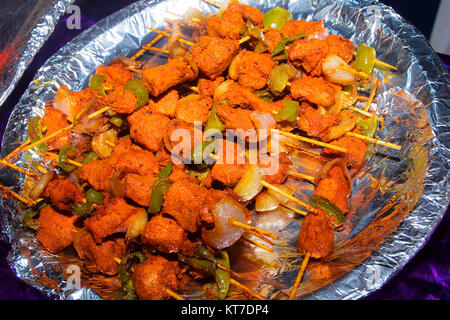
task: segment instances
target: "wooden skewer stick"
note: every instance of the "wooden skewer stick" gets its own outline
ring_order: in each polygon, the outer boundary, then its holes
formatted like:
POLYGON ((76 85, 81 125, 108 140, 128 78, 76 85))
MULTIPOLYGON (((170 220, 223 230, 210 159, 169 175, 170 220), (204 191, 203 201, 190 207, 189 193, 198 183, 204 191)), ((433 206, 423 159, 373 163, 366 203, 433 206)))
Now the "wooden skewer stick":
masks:
POLYGON ((196 86, 191 86, 187 84, 182 84, 182 87, 189 89, 195 92, 199 92, 199 88, 196 86))
POLYGON ((285 143, 286 145, 299 150, 302 151, 309 153, 316 156, 321 156, 320 152, 318 152, 305 148, 302 147, 294 144, 289 143, 285 143))
POLYGON ((167 288, 165 288, 166 293, 172 297, 173 298, 177 300, 186 300, 186 299, 182 297, 173 291, 167 288))
POLYGON ((278 188, 263 180, 262 179, 261 183, 263 186, 276 192, 292 201, 301 206, 305 208, 309 211, 315 212, 317 210, 312 207, 304 202, 285 192, 278 188))
POLYGON ((301 141, 306 142, 324 147, 338 151, 343 153, 347 153, 347 149, 337 146, 322 142, 317 140, 311 139, 301 136, 286 132, 276 129, 271 129, 272 132, 275 133, 296 139, 301 141))
POLYGON ((377 121, 383 122, 383 119, 366 111, 350 105, 345 105, 343 107, 352 111, 358 112, 359 113, 365 116, 370 117, 374 117, 378 120, 377 121))
POLYGON ((226 271, 233 275, 237 277, 242 278, 242 277, 243 276, 238 273, 220 264, 216 264, 217 268, 221 269, 222 270, 226 271))
POLYGON ((308 252, 304 258, 301 267, 291 291, 288 299, 291 300, 295 299, 294 298, 299 285, 302 279, 307 265, 310 257, 310 253, 308 252))
POLYGON ((291 170, 290 171, 289 169, 288 174, 294 176, 301 178, 305 180, 307 180, 313 183, 315 183, 315 177, 304 174, 291 170))
POLYGON ((57 131, 31 144, 30 144, 24 148, 23 149, 24 152, 35 147, 36 146, 42 143, 52 139, 60 134, 72 129, 74 126, 74 124, 72 124, 68 126, 57 131))
MULTIPOLYGON (((382 66, 393 69, 393 70, 397 70, 397 67, 391 65, 383 61, 376 59, 375 60, 375 64, 381 66, 382 66)), ((355 57, 357 53, 358 52, 354 52, 355 57)))
POLYGON ((0 189, 1 189, 5 192, 11 195, 20 201, 31 207, 32 206, 36 203, 35 202, 27 199, 10 189, 0 184, 0 189))
MULTIPOLYGON (((333 145, 304 137, 287 132, 281 131, 277 129, 270 129, 274 132, 302 141, 307 142, 321 146, 341 152, 347 153, 347 149, 333 145)), ((364 135, 358 134, 351 132, 347 132, 345 135, 354 137, 363 140, 393 148, 399 150, 401 149, 401 146, 370 137, 364 135)), ((293 144, 285 143, 290 146, 295 147, 293 144)))
POLYGON ((248 232, 264 241, 273 246, 274 244, 273 242, 262 235, 258 233, 251 230, 247 230, 247 232, 248 232))
MULTIPOLYGON (((171 37, 171 34, 161 30, 154 29, 149 27, 144 27, 152 31, 157 33, 162 34, 167 37, 171 37)), ((193 42, 180 38, 179 41, 188 45, 193 46, 194 44, 193 42)))
MULTIPOLYGON (((59 156, 56 154, 49 152, 46 153, 42 155, 46 156, 52 160, 59 161, 59 156)), ((76 161, 70 159, 66 159, 65 162, 66 163, 71 164, 78 167, 82 167, 84 165, 76 161)))
POLYGON ((88 119, 91 119, 111 109, 109 108, 111 107, 105 107, 92 113, 87 116, 88 119))
POLYGON ((166 18, 163 20, 169 23, 169 24, 173 24, 177 23, 178 24, 182 27, 192 29, 194 28, 190 26, 185 24, 178 21, 171 20, 171 19, 166 18))
POLYGON ((388 147, 398 150, 401 150, 402 147, 399 145, 394 144, 377 139, 362 135, 352 132, 347 132, 346 134, 347 136, 351 136, 359 139, 368 141, 374 143, 382 145, 388 147))
POLYGON ((369 110, 374 97, 376 93, 377 89, 379 85, 379 79, 377 79, 371 92, 369 98, 366 103, 366 105, 364 111, 368 112, 368 110, 369 110))
POLYGON ((251 239, 245 236, 244 236, 241 238, 248 242, 254 245, 263 249, 272 253, 274 252, 274 249, 258 242, 251 239))
MULTIPOLYGON (((25 141, 19 146, 3 158, 4 161, 6 161, 8 160, 18 153, 25 147, 31 143, 31 139, 28 139, 25 141)), ((46 132, 47 131, 47 127, 43 127, 42 130, 42 132, 46 132)))
POLYGON ((373 76, 369 74, 361 71, 359 71, 355 69, 348 66, 345 66, 343 65, 338 67, 341 69, 347 71, 354 74, 359 77, 365 79, 369 79, 373 76))
POLYGON ((145 48, 146 47, 150 46, 150 47, 158 41, 164 37, 164 35, 160 34, 158 34, 151 42, 146 45, 135 54, 131 59, 135 60, 147 51, 145 48))
POLYGON ((167 50, 154 47, 152 47, 144 46, 146 47, 142 47, 149 51, 154 51, 167 54, 169 54, 171 53, 167 50))
POLYGON ((299 214, 305 216, 309 213, 308 212, 300 210, 296 208, 286 204, 280 204, 280 206, 290 210, 299 214))
POLYGON ((251 289, 235 280, 232 278, 230 278, 230 284, 232 284, 246 291, 254 297, 260 300, 266 300, 262 296, 258 294, 251 289))
POLYGON ((396 71, 397 69, 397 67, 391 65, 386 63, 386 62, 381 61, 377 59, 375 59, 375 64, 380 66, 384 66, 385 67, 390 68, 396 71))
POLYGON ((212 0, 203 0, 203 1, 208 3, 209 4, 216 6, 220 6, 219 7, 223 4, 221 2, 212 0))
POLYGON ((107 140, 105 140, 105 144, 106 144, 114 148, 116 145, 115 143, 114 145, 114 142, 107 140))
POLYGON ((242 228, 256 232, 269 237, 276 240, 279 238, 278 235, 275 234, 264 230, 262 230, 253 226, 240 222, 233 218, 230 218, 228 221, 229 223, 242 228))
POLYGON ((6 166, 17 171, 22 173, 28 176, 36 176, 37 174, 38 173, 28 171, 9 162, 2 159, 0 159, 0 164, 4 166, 6 166))

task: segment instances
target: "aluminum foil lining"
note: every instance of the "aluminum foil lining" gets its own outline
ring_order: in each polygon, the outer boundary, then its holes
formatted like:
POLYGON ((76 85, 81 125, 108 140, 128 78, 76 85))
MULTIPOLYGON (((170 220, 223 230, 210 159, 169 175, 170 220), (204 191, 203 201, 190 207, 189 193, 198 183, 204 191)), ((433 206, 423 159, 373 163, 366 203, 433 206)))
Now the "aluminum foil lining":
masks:
MULTIPOLYGON (((425 243, 443 216, 449 200, 450 139, 448 138, 449 108, 449 79, 445 69, 423 36, 412 26, 390 8, 375 1, 363 0, 340 1, 332 0, 262 1, 247 1, 265 12, 276 6, 286 7, 298 19, 322 20, 329 31, 376 48, 377 58, 399 67, 395 73, 377 69, 377 76, 383 80, 372 108, 386 120, 377 134, 377 138, 402 145, 401 152, 373 144, 369 149, 366 168, 355 177, 347 222, 337 234, 335 254, 327 260, 310 261, 296 298, 309 299, 358 299, 379 288, 411 259, 425 243)), ((32 116, 42 115, 45 102, 52 99, 59 85, 68 85, 71 90, 80 90, 87 86, 89 77, 98 65, 107 63, 116 57, 135 54, 140 47, 151 40, 156 35, 146 31, 145 26, 162 29, 165 17, 175 19, 166 12, 182 13, 190 7, 196 7, 207 13, 217 12, 217 8, 202 1, 145 1, 137 2, 101 21, 75 38, 47 61, 12 113, 3 141, 2 156, 13 150, 26 138, 26 119, 32 116)), ((67 290, 65 269, 72 264, 81 265, 73 251, 54 256, 42 248, 32 233, 22 228, 20 221, 24 210, 17 201, 2 199, 2 237, 13 244, 8 258, 17 275, 31 285, 60 299, 107 299, 120 297, 117 280, 91 274, 83 268, 81 289, 67 290)), ((232 265, 239 271, 254 266, 244 282, 267 298, 284 299, 294 280, 303 257, 296 250, 296 238, 301 222, 280 209, 255 216, 253 223, 260 228, 280 233, 281 238, 273 254, 241 243, 231 249, 232 265)), ((20 192, 25 178, 8 169, 1 169, 0 182, 20 192)), ((297 186, 297 197, 306 201, 313 191, 311 186, 300 182, 287 181, 297 186)), ((34 154, 26 154, 15 162, 25 167, 34 154)))
POLYGON ((0 42, 2 61, 0 61, 0 107, 12 91, 15 85, 38 51, 53 31, 56 24, 67 8, 75 0, 33 1, 35 0, 13 1, 9 0, 2 4, 2 17, 0 20, 0 42))

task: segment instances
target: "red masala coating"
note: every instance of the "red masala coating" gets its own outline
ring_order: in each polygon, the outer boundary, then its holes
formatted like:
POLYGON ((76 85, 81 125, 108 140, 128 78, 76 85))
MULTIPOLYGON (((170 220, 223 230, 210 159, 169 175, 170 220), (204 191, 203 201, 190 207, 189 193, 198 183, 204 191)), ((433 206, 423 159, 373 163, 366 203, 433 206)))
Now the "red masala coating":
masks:
POLYGON ((54 100, 53 106, 67 116, 73 118, 85 105, 90 99, 98 95, 98 91, 88 87, 78 92, 69 90, 68 87, 63 85, 59 87, 56 93, 54 100))
MULTIPOLYGON (((329 157, 339 157, 344 156, 347 162, 347 166, 348 166, 357 170, 363 166, 365 161, 364 159, 367 151, 368 145, 365 141, 360 139, 349 136, 344 136, 340 138, 329 143, 347 149, 347 153, 344 155, 340 152, 331 149, 323 148, 322 155, 329 157)), ((360 134, 360 130, 357 128, 352 131, 360 134)))
POLYGON ((153 183, 159 178, 146 176, 131 173, 126 175, 123 181, 125 188, 126 197, 134 201, 138 204, 145 207, 149 206, 151 202, 151 195, 153 183))
POLYGON ((125 242, 123 238, 104 239, 101 243, 96 243, 91 233, 85 231, 78 241, 77 252, 80 258, 90 260, 96 267, 98 272, 111 276, 117 274, 119 265, 115 260, 115 258, 121 259, 125 256, 126 248, 125 242))
POLYGON ((235 40, 239 40, 241 37, 239 33, 242 27, 245 23, 243 19, 241 14, 237 12, 232 12, 223 17, 211 16, 206 19, 206 26, 207 34, 210 36, 227 39, 235 40))
POLYGON ((37 238, 42 245, 49 251, 52 253, 57 253, 61 251, 72 244, 74 239, 73 237, 77 230, 75 226, 75 223, 78 218, 78 216, 66 215, 54 210, 49 204, 40 210, 40 215, 38 221, 40 227, 37 234, 37 238))
POLYGON ((239 45, 238 41, 217 38, 209 36, 201 36, 198 42, 197 42, 192 46, 191 51, 194 61, 205 75, 211 79, 214 79, 221 75, 228 67, 232 60, 239 50, 239 45))
POLYGON ((82 193, 75 184, 68 179, 56 179, 49 182, 42 195, 42 196, 50 199, 53 206, 57 209, 63 211, 71 211, 74 203, 77 202, 83 201, 84 197, 82 193))
POLYGON ((328 114, 322 114, 316 109, 307 104, 303 104, 304 107, 303 112, 298 118, 297 123, 298 128, 306 132, 308 136, 313 136, 318 137, 323 133, 330 127, 336 124, 338 120, 337 116, 332 115, 328 114))
POLYGON ((176 105, 175 113, 177 118, 182 120, 188 123, 201 122, 205 125, 208 120, 213 101, 210 97, 203 97, 199 95, 194 96, 188 96, 179 100, 176 105))
POLYGON ((291 94, 294 99, 302 100, 307 102, 325 107, 331 107, 335 102, 335 92, 332 86, 327 82, 321 78, 307 77, 303 77, 292 82, 291 89, 291 94))
POLYGON ((85 225, 92 233, 96 242, 99 243, 106 237, 113 234, 126 231, 126 220, 135 213, 138 208, 130 205, 122 198, 113 197, 115 198, 105 199, 105 204, 97 207, 96 211, 94 212, 92 216, 85 220, 85 225))
POLYGON ((169 215, 175 218, 175 219, 182 228, 190 232, 197 232, 199 225, 199 215, 204 205, 203 203, 208 194, 207 189, 200 186, 194 179, 179 179, 171 185, 166 195, 161 212, 169 215))
POLYGON ((231 39, 237 40, 241 38, 240 31, 245 24, 245 20, 249 20, 256 26, 262 26, 263 18, 264 16, 259 9, 232 1, 223 13, 222 17, 212 16, 207 18, 206 23, 206 27, 208 35, 216 37, 231 39))
POLYGON ((317 21, 295 20, 289 20, 283 27, 281 31, 284 37, 296 35, 301 33, 305 33, 312 37, 325 38, 328 31, 324 28, 322 20, 317 21))
POLYGON ((355 50, 355 46, 353 42, 350 40, 340 36, 332 34, 331 34, 327 36, 326 41, 330 52, 340 57, 347 63, 349 63, 353 58, 355 50))
POLYGON ((121 86, 116 86, 113 90, 109 91, 108 94, 98 99, 97 101, 99 109, 108 106, 114 111, 118 113, 127 114, 133 113, 136 109, 137 104, 138 100, 136 95, 130 91, 125 89, 121 86))
POLYGON ((105 76, 105 81, 102 85, 107 89, 112 89, 117 86, 124 86, 128 81, 133 79, 133 73, 119 64, 109 65, 111 66, 102 65, 98 66, 96 70, 96 74, 105 76))
POLYGON ((156 152, 162 147, 164 135, 170 122, 170 119, 164 115, 157 113, 151 113, 147 105, 135 112, 127 118, 130 124, 130 135, 133 140, 152 152, 156 152))
POLYGON ((202 127, 194 127, 194 125, 186 122, 182 120, 176 118, 172 119, 167 129, 167 134, 165 142, 166 149, 171 152, 172 157, 180 161, 184 159, 191 159, 192 151, 195 145, 201 142, 202 136, 202 127))
MULTIPOLYGON (((42 119, 42 127, 48 127, 44 137, 49 135, 53 133, 70 125, 70 123, 67 119, 66 115, 57 109, 53 107, 46 107, 44 115, 42 119)), ((51 139, 46 142, 49 150, 59 150, 63 147, 72 143, 72 139, 70 131, 66 131, 51 139)))
POLYGON ((253 24, 253 25, 261 27, 263 23, 264 14, 257 8, 249 5, 239 3, 238 1, 231 1, 225 11, 223 16, 226 18, 229 14, 234 13, 240 13, 245 20, 250 20, 253 24))
POLYGON ((142 300, 160 300, 169 299, 170 295, 166 293, 166 288, 176 291, 179 284, 179 281, 177 276, 180 272, 177 261, 170 261, 160 256, 154 255, 156 256, 149 256, 145 262, 138 265, 135 268, 132 278, 133 285, 137 295, 142 300))
POLYGON ((266 155, 263 160, 260 156, 259 165, 262 169, 264 176, 264 180, 271 184, 280 184, 285 181, 288 175, 288 172, 292 163, 288 156, 284 151, 276 155, 266 155))
POLYGON ((318 209, 318 212, 312 212, 308 213, 303 222, 297 239, 297 247, 299 251, 306 253, 310 253, 312 258, 319 259, 330 255, 334 250, 334 232, 332 226, 332 221, 333 217, 318 209))
POLYGON ((179 95, 177 90, 173 89, 174 90, 170 90, 161 97, 157 102, 152 105, 152 111, 153 109, 156 113, 160 113, 171 118, 175 116, 175 111, 177 103, 179 99, 179 95))
POLYGON ((187 62, 182 57, 178 57, 173 59, 169 59, 167 63, 153 68, 144 69, 142 73, 143 77, 143 80, 147 87, 151 95, 157 96, 166 91, 170 88, 179 84, 183 82, 188 81, 194 80, 195 76, 187 62))
POLYGON ((114 165, 114 166, 117 171, 140 174, 140 175, 153 176, 159 172, 159 165, 154 156, 150 151, 144 150, 138 150, 136 151, 130 151, 122 154, 121 156, 114 165))
POLYGON ((212 97, 216 89, 219 85, 221 83, 225 80, 224 77, 217 77, 216 79, 212 80, 201 78, 198 81, 198 87, 200 95, 204 97, 212 97))
POLYGON ((330 201, 335 205, 344 213, 346 213, 348 208, 348 197, 349 187, 342 168, 338 166, 334 166, 329 172, 327 176, 321 179, 317 184, 314 194, 326 199, 330 201))
POLYGON ((131 139, 130 136, 119 137, 117 144, 114 147, 113 151, 109 159, 113 162, 111 163, 116 163, 122 156, 123 155, 131 151, 134 151, 143 150, 142 148, 137 145, 134 144, 131 139))
POLYGON ((112 162, 108 159, 104 160, 95 160, 83 165, 79 170, 79 178, 88 182, 95 190, 100 191, 109 191, 111 188, 111 179, 116 171, 114 167, 112 162))
POLYGON ((328 45, 326 41, 313 38, 308 40, 304 39, 296 40, 289 50, 289 61, 295 66, 299 67, 303 67, 306 72, 312 76, 322 76, 322 65, 323 61, 329 53, 328 45))
POLYGON ((173 165, 172 171, 169 177, 170 180, 175 181, 182 179, 193 179, 193 181, 196 181, 195 178, 191 177, 182 166, 173 165))
POLYGON ((224 94, 220 96, 220 100, 227 100, 227 102, 233 106, 238 106, 262 112, 272 113, 272 111, 279 111, 280 107, 277 103, 270 103, 260 98, 254 94, 252 90, 242 86, 238 83, 231 83, 228 88, 224 94))
POLYGON ((175 220, 159 215, 156 216, 152 217, 145 227, 141 236, 142 243, 161 252, 168 253, 181 253, 185 255, 193 256, 196 246, 196 245, 189 240, 185 231, 175 220))
POLYGON ((283 36, 280 31, 279 31, 275 29, 272 29, 270 30, 264 34, 265 39, 268 45, 269 54, 270 53, 272 53, 275 47, 283 38, 283 36))
POLYGON ((253 89, 261 89, 265 87, 267 83, 269 77, 269 73, 276 64, 272 59, 270 54, 262 53, 256 53, 252 51, 244 51, 239 55, 239 59, 236 65, 236 71, 238 79, 239 84, 245 87, 253 89))
POLYGON ((217 114, 220 119, 225 125, 226 129, 241 129, 243 130, 254 129, 254 125, 250 118, 251 111, 246 109, 237 108, 233 108, 225 104, 215 105, 215 110, 217 114))
POLYGON ((217 161, 213 166, 211 172, 211 178, 216 181, 218 181, 227 186, 232 188, 235 187, 243 175, 245 171, 247 159, 243 153, 243 147, 231 141, 220 139, 216 150, 216 154, 221 160, 217 161))

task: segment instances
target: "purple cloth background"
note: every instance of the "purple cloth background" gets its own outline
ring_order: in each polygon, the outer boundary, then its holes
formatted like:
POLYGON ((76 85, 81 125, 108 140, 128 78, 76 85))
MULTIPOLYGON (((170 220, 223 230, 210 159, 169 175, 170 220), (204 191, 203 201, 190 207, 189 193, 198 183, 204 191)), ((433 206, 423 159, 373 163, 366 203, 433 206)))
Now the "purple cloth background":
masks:
MULTIPOLYGON (((429 300, 433 299, 450 300, 450 219, 449 208, 440 225, 436 229, 427 243, 417 255, 400 271, 385 284, 382 288, 365 298, 369 300, 382 300, 393 299, 400 300, 425 299, 429 300)), ((57 25, 54 32, 35 57, 10 96, 1 107, 0 126, 0 143, 6 126, 9 115, 30 83, 37 71, 48 58, 77 35, 98 21, 132 3, 134 0, 79 0, 74 3, 81 8, 81 30, 69 30, 66 25, 68 15, 64 16, 57 25)), ((7 243, 0 240, 0 299, 21 299, 34 300, 49 299, 48 296, 29 286, 24 282, 17 278, 9 266, 6 259, 11 246, 7 243)), ((445 65, 449 68, 450 56, 441 56, 445 65)))

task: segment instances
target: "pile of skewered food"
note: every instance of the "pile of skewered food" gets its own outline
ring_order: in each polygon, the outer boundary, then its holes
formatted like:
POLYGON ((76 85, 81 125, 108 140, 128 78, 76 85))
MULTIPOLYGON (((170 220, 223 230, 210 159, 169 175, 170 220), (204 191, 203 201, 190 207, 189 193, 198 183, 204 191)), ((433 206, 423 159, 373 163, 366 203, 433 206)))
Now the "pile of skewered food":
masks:
POLYGON ((81 260, 95 267, 95 272, 120 279, 125 298, 154 299, 184 299, 176 292, 184 282, 194 280, 201 284, 206 298, 225 299, 232 284, 251 297, 263 299, 258 293, 239 282, 227 252, 242 239, 271 252, 278 235, 252 226, 257 214, 281 207, 294 211, 296 217, 303 220, 298 234, 297 248, 305 255, 299 273, 288 298, 293 299, 309 259, 321 259, 334 253, 335 229, 345 222, 349 199, 352 194, 352 179, 363 166, 368 144, 375 143, 400 150, 400 146, 374 138, 381 120, 371 108, 379 83, 372 73, 374 68, 396 68, 376 59, 375 49, 328 32, 322 21, 294 20, 287 10, 277 7, 263 14, 258 8, 232 1, 221 6, 217 14, 208 16, 193 8, 183 15, 181 21, 167 20, 168 25, 165 31, 154 30, 156 37, 132 57, 121 57, 98 67, 90 79, 89 87, 77 92, 61 86, 40 117, 30 118, 28 122, 29 139, 2 160, 1 164, 27 175, 27 182, 21 195, 2 186, 3 195, 16 197, 29 207, 24 214, 22 224, 37 231, 37 238, 44 248, 55 255, 73 246, 81 260), (322 168, 313 176, 294 170, 290 154, 293 150, 310 154, 320 160, 322 168), (307 181, 316 187, 308 204, 294 196, 297 191, 284 183, 288 177, 307 181), (19 168, 10 161, 22 152, 32 152, 41 156, 39 163, 33 162, 28 169, 19 168), (145 54, 167 55, 167 63, 157 66, 138 60, 145 54), (357 100, 365 102, 365 109, 354 106, 357 100), (248 240, 248 234, 257 236, 261 241, 248 240), (152 46, 166 39, 165 47, 152 46))

